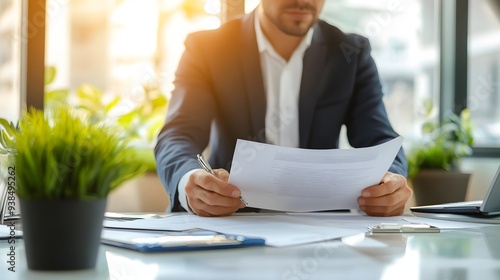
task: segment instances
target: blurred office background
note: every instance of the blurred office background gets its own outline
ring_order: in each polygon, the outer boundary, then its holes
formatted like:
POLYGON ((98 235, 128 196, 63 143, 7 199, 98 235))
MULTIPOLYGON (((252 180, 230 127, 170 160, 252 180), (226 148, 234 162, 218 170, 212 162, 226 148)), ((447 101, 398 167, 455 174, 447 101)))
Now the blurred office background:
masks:
MULTIPOLYGON (((222 0, 47 0, 46 7, 39 7, 47 16, 45 64, 57 68, 57 78, 49 87, 73 89, 84 83, 91 84, 103 90, 105 95, 120 95, 132 102, 141 100, 141 87, 145 84, 154 84, 168 97, 176 67, 183 50, 183 42, 187 34, 197 30, 217 28, 221 23, 221 5, 244 5, 244 12, 250 12, 258 5, 259 0, 222 0)), ((347 32, 359 33, 369 38, 382 80, 389 117, 396 131, 408 139, 418 138, 423 120, 421 105, 429 98, 436 106, 435 118, 439 118, 440 103, 443 99, 443 82, 440 65, 444 62, 440 45, 445 34, 441 28, 443 14, 442 3, 456 0, 326 0, 322 18, 347 32)), ((475 155, 462 161, 462 169, 474 173, 467 199, 481 199, 500 161, 500 0, 475 0, 468 2, 467 30, 468 36, 468 70, 466 97, 463 103, 471 110, 475 131, 475 155)), ((0 116, 15 121, 18 117, 21 105, 21 52, 24 39, 21 35, 23 0, 0 0, 0 116)))

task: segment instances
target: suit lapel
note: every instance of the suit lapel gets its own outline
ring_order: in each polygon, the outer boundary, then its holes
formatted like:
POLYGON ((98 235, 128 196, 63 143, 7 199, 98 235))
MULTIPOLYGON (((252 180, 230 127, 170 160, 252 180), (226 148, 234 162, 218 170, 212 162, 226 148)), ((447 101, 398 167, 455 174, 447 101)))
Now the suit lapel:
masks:
POLYGON ((258 51, 254 25, 255 12, 252 12, 245 17, 242 22, 241 44, 241 58, 246 91, 250 110, 253 132, 255 136, 259 137, 259 141, 265 142, 264 132, 265 125, 266 103, 266 99, 261 70, 260 59, 260 55, 258 51))
MULTIPOLYGON (((259 137, 259 141, 265 142, 264 133, 265 129, 266 97, 263 82, 260 61, 260 55, 258 51, 254 26, 255 11, 246 16, 242 21, 241 46, 241 57, 243 74, 252 123, 252 127, 254 135, 259 137)), ((304 54, 303 65, 303 72, 300 90, 299 101, 299 133, 300 147, 307 147, 315 109, 317 100, 320 93, 320 86, 324 79, 324 71, 327 60, 327 46, 321 33, 321 29, 316 25, 312 41, 310 46, 304 54)))
POLYGON ((303 71, 299 99, 299 131, 300 147, 304 148, 308 146, 309 137, 312 125, 316 103, 320 93, 320 86, 324 78, 324 71, 327 58, 327 47, 318 24, 316 25, 312 41, 310 47, 305 51, 303 62, 303 71))

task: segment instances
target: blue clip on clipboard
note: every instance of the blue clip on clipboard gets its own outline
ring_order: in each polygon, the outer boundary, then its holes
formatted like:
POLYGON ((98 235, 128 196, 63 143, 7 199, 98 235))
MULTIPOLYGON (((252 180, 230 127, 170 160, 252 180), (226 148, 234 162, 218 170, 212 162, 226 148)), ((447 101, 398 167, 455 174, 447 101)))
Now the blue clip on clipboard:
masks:
POLYGON ((169 252, 182 251, 203 250, 216 249, 237 248, 253 246, 260 246, 265 245, 265 240, 261 238, 247 237, 235 235, 230 235, 213 232, 153 232, 113 230, 103 230, 101 237, 101 243, 142 252, 169 252))

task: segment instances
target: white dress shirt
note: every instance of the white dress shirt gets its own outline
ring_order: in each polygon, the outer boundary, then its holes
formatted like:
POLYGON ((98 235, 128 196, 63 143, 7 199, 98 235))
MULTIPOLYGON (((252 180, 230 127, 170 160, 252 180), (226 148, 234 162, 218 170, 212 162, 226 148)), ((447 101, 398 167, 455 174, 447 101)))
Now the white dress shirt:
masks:
POLYGON ((310 46, 313 34, 313 28, 311 28, 293 53, 288 62, 278 54, 263 33, 256 12, 255 17, 255 27, 257 43, 260 56, 260 61, 267 101, 265 124, 265 131, 267 143, 283 146, 294 147, 299 147, 299 129, 298 125, 299 119, 298 107, 303 65, 303 57, 306 50, 310 46))
MULTIPOLYGON (((310 45, 312 40, 314 30, 312 27, 293 53, 289 60, 287 61, 277 53, 270 42, 263 34, 257 11, 255 14, 255 27, 257 44, 260 55, 260 61, 267 101, 265 124, 266 141, 269 143, 282 146, 295 147, 299 147, 299 121, 298 106, 303 66, 303 57, 305 52, 310 45)), ((189 177, 195 170, 191 170, 182 177, 178 184, 179 199, 181 206, 189 212, 192 212, 188 205, 185 190, 189 177)))

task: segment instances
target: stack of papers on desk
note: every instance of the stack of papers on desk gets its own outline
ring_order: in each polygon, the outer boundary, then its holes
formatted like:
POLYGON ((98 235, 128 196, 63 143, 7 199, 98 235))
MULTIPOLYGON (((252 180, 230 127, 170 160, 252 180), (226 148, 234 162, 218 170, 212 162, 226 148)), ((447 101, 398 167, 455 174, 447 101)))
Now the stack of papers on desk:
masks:
POLYGON ((12 233, 11 227, 7 225, 0 225, 0 240, 5 240, 13 238, 21 238, 22 236, 22 231, 13 229, 15 230, 12 233))
POLYGON ((364 234, 370 226, 386 223, 424 223, 438 227, 442 230, 448 230, 489 226, 488 224, 484 224, 443 221, 415 217, 410 215, 391 217, 372 217, 350 213, 294 213, 284 214, 265 214, 236 215, 228 217, 201 217, 190 214, 179 214, 160 219, 145 219, 125 222, 115 221, 104 221, 104 227, 109 228, 134 229, 168 231, 183 231, 195 229, 202 229, 227 234, 240 235, 265 239, 265 245, 279 247, 311 243, 359 234, 364 234))
POLYGON ((338 228, 327 226, 304 224, 297 220, 297 218, 285 215, 257 215, 241 216, 237 215, 228 217, 201 217, 189 214, 184 215, 177 215, 161 219, 146 219, 127 222, 105 221, 104 226, 108 228, 142 229, 155 230, 185 231, 196 228, 214 231, 226 234, 230 234, 261 238, 265 239, 265 245, 279 247, 309 243, 327 240, 360 233, 364 232, 365 230, 342 228, 338 228))

